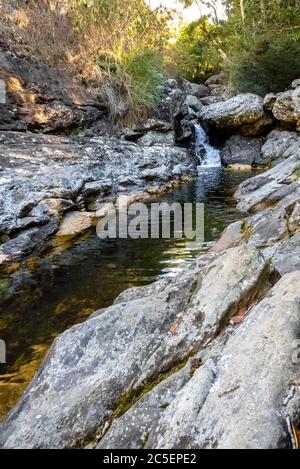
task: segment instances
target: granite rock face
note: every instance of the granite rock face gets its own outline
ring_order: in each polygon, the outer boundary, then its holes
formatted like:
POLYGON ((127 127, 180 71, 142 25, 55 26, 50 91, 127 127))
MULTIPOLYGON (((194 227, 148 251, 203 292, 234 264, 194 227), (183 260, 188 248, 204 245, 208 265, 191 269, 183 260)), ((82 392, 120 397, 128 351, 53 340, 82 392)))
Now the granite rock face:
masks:
POLYGON ((1 427, 0 446, 20 448, 57 448, 74 447, 101 436, 103 431, 112 420, 126 394, 148 385, 162 373, 167 372, 191 354, 202 350, 208 342, 215 339, 241 309, 260 299, 270 287, 272 269, 261 254, 253 247, 241 247, 216 255, 212 254, 206 259, 206 263, 193 266, 182 272, 177 278, 160 285, 160 292, 155 286, 138 289, 128 300, 124 297, 113 306, 93 316, 90 320, 67 331, 56 340, 36 377, 18 404, 1 427))
POLYGON ((207 106, 200 112, 199 117, 205 124, 216 129, 237 130, 242 134, 246 136, 254 136, 263 133, 273 122, 272 116, 265 110, 263 103, 263 98, 253 94, 241 94, 222 102, 207 106))
POLYGON ((245 165, 256 166, 261 164, 261 160, 260 155, 261 153, 262 139, 258 138, 254 138, 244 137, 240 135, 234 135, 227 140, 221 152, 222 162, 224 166, 233 165, 245 165))

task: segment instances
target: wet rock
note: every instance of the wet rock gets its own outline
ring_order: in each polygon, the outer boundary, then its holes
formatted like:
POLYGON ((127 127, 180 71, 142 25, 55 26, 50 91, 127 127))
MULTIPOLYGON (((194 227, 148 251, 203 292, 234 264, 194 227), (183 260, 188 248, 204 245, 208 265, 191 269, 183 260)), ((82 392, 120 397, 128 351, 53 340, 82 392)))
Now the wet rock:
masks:
POLYGON ((234 130, 238 129, 240 133, 246 136, 255 136, 265 131, 272 123, 272 117, 265 111, 262 98, 253 94, 241 94, 222 102, 208 106, 201 111, 199 115, 200 119, 207 125, 211 125, 215 128, 220 129, 234 130))
POLYGON ((258 138, 249 138, 238 135, 234 135, 227 140, 221 152, 221 156, 223 165, 233 165, 238 164, 254 166, 260 163, 260 159, 261 149, 262 143, 262 139, 258 138))
POLYGON ((255 248, 240 247, 220 254, 195 270, 189 268, 155 294, 147 287, 138 299, 123 303, 118 303, 84 323, 74 327, 60 336, 50 350, 44 363, 21 400, 1 426, 0 447, 29 448, 53 448, 74 447, 100 435, 131 389, 140 389, 163 372, 169 370, 192 352, 199 350, 222 330, 228 322, 242 307, 255 301, 269 286, 270 266, 255 248), (194 289, 190 287, 196 282, 194 289))
POLYGON ((276 269, 282 276, 286 274, 291 272, 300 271, 300 233, 296 233, 291 237, 283 240, 277 243, 270 247, 263 250, 265 257, 272 259, 272 263, 276 269))

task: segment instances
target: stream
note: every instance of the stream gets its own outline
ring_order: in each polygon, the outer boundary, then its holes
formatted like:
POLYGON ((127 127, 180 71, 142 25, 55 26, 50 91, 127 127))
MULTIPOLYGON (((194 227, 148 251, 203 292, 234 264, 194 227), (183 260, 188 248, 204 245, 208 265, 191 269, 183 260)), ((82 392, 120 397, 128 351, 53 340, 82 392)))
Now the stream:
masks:
POLYGON ((10 271, 0 277, 0 337, 5 340, 7 349, 7 365, 0 365, 0 420, 10 410, 31 380, 55 337, 71 326, 85 320, 96 310, 111 305, 116 297, 127 288, 148 284, 164 276, 173 276, 201 253, 207 252, 227 225, 243 217, 235 207, 233 194, 238 185, 244 180, 252 176, 253 172, 241 172, 229 171, 219 167, 214 168, 204 167, 197 177, 158 198, 155 202, 200 202, 205 204, 205 242, 195 246, 185 239, 132 239, 100 240, 93 232, 76 241, 67 249, 24 260, 20 266, 11 266, 10 271))

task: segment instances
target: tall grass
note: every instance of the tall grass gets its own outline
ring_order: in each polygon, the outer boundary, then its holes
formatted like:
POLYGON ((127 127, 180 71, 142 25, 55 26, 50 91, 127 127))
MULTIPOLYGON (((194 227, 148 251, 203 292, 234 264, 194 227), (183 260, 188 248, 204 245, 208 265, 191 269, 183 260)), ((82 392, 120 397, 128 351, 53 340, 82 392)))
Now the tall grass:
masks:
MULTIPOLYGON (((9 38, 9 48, 13 44, 16 51, 48 64, 67 68, 95 90, 97 96, 101 92, 109 108, 111 117, 115 121, 120 121, 125 124, 134 122, 149 115, 160 98, 159 86, 162 82, 162 48, 167 38, 167 18, 162 12, 149 9, 145 0, 90 0, 89 3, 79 0, 47 0, 31 1, 15 0, 13 14, 6 15, 5 20, 0 19, 0 28, 5 25, 5 36, 9 38)), ((1 0, 5 5, 9 0, 1 0)))
POLYGON ((162 72, 163 66, 161 58, 157 53, 148 50, 133 52, 127 54, 119 60, 111 60, 105 63, 98 61, 98 65, 102 70, 103 81, 102 90, 111 114, 114 120, 120 120, 126 124, 134 122, 148 117, 155 108, 162 97, 161 90, 161 86, 163 82, 163 76, 162 72))

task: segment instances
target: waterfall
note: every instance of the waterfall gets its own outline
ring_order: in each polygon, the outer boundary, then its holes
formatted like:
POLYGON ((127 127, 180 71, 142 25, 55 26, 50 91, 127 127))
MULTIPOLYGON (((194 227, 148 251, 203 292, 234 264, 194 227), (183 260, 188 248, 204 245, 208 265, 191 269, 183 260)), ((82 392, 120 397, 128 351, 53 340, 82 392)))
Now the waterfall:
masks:
POLYGON ((221 167, 221 158, 219 150, 215 149, 209 144, 208 137, 205 131, 201 125, 197 124, 195 127, 195 153, 200 163, 201 167, 221 167))

